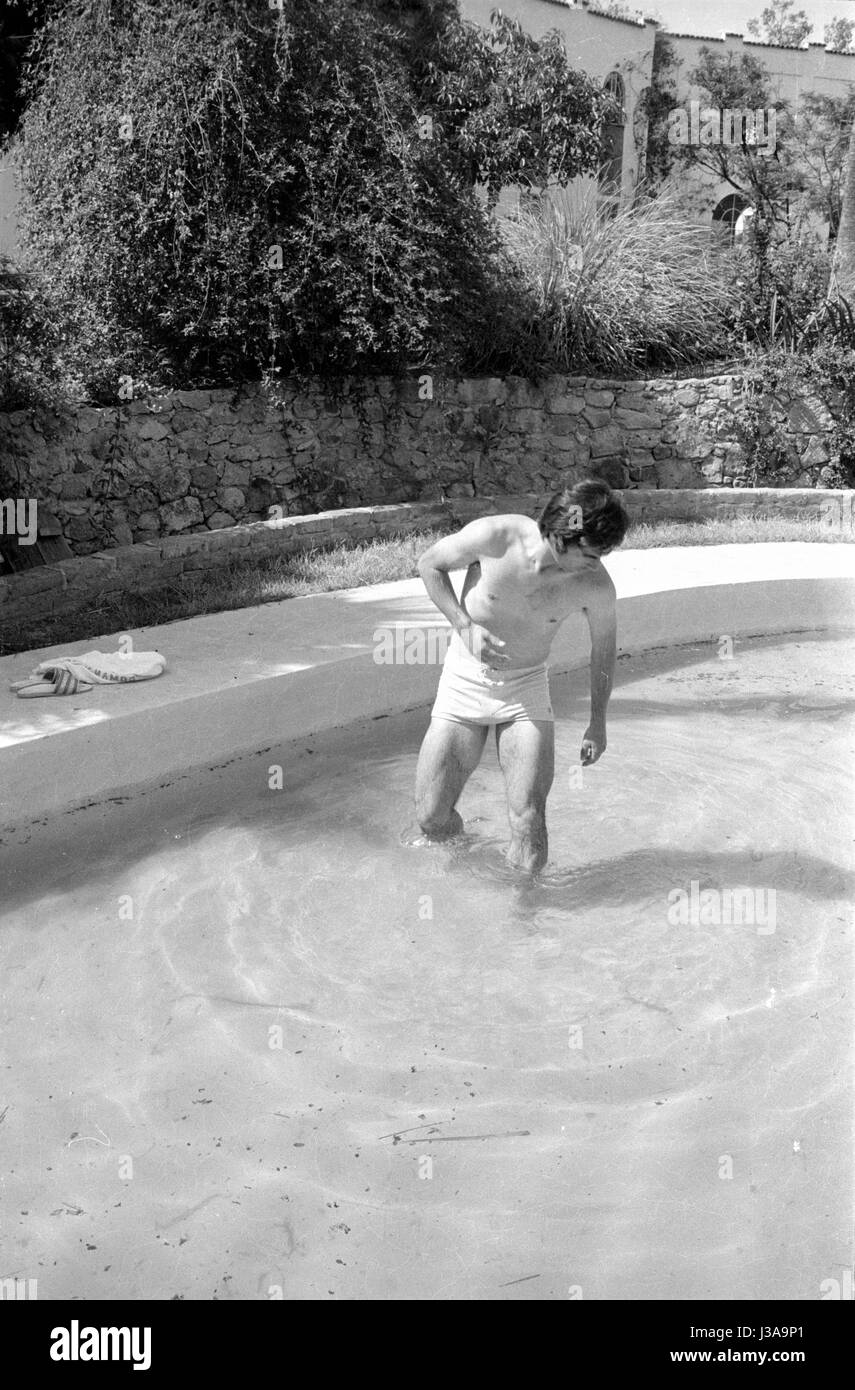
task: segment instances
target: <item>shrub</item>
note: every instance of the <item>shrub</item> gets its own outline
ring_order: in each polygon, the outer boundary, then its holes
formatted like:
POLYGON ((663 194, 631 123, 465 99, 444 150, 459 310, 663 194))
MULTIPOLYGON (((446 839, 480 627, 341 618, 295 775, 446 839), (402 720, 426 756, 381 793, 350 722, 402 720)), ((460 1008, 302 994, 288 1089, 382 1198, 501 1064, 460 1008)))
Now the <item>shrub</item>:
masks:
POLYGON ((560 204, 547 198, 539 211, 522 210, 502 223, 505 243, 538 305, 544 353, 552 366, 560 370, 588 369, 616 373, 701 361, 723 354, 728 346, 725 319, 736 311, 735 289, 719 259, 709 254, 709 234, 678 212, 673 198, 664 195, 606 215, 592 194, 564 198, 560 204))
POLYGON ((11 411, 26 407, 47 406, 54 408, 74 398, 74 392, 60 385, 63 379, 60 330, 35 279, 18 268, 7 255, 0 253, 0 410, 11 411))
MULTIPOLYGON (((464 55, 474 70, 512 67, 525 77, 525 110, 540 157, 552 169, 560 147, 562 178, 595 160, 601 94, 582 76, 565 93, 557 49, 499 25, 499 47, 472 26, 461 26, 447 0, 286 0, 279 11, 262 0, 178 0, 166 7, 157 0, 58 0, 36 44, 27 107, 18 142, 26 255, 44 274, 57 315, 68 325, 71 357, 94 399, 114 401, 120 376, 133 377, 136 393, 148 387, 235 382, 266 371, 340 375, 440 362, 450 370, 498 369, 525 362, 529 343, 518 326, 532 319, 524 285, 510 271, 487 215, 467 177, 472 149, 490 150, 501 129, 503 102, 495 91, 464 113, 450 98, 455 62, 464 55), (437 101, 434 139, 424 121, 426 98, 437 101), (545 101, 550 119, 538 128, 545 101)), ((503 174, 514 172, 516 130, 501 144, 503 174)))
POLYGON ((787 408, 792 401, 812 400, 823 405, 832 425, 822 438, 830 457, 828 463, 814 465, 816 487, 847 488, 855 487, 855 342, 835 337, 834 314, 826 323, 827 337, 816 336, 811 346, 802 352, 792 352, 781 346, 754 354, 744 371, 744 398, 735 406, 736 428, 750 468, 750 480, 754 486, 773 486, 785 480, 794 463, 792 441, 785 428, 787 408))
POLYGON ((730 324, 735 344, 753 343, 769 348, 780 342, 791 351, 796 347, 804 325, 824 304, 831 272, 831 254, 808 229, 799 224, 787 237, 775 236, 767 220, 755 217, 750 222, 744 235, 732 250, 723 253, 723 263, 729 265, 737 295, 737 311, 730 324))

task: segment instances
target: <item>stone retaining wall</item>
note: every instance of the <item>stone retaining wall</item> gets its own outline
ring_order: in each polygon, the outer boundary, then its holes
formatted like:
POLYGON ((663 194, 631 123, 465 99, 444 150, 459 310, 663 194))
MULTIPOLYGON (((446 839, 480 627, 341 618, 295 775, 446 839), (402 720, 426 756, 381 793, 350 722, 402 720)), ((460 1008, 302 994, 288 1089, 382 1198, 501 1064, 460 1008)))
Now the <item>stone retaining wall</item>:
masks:
MULTIPOLYGON (((165 537, 44 566, 0 580, 0 632, 11 623, 31 622, 56 614, 69 614, 93 607, 122 592, 143 592, 176 578, 215 569, 232 560, 327 546, 342 540, 353 542, 433 528, 451 532, 476 516, 499 512, 520 512, 534 516, 549 494, 451 499, 445 502, 357 508, 165 537)), ((855 491, 804 489, 713 489, 698 491, 676 490, 642 490, 623 493, 632 520, 649 521, 768 514, 817 519, 855 539, 855 491)))
MULTIPOLYGON (((736 377, 625 382, 554 376, 537 386, 520 378, 453 380, 425 376, 399 380, 377 379, 346 384, 335 395, 318 383, 285 382, 270 394, 259 389, 178 392, 103 409, 81 408, 68 418, 22 411, 0 416, 0 495, 36 499, 43 534, 63 535, 76 555, 166 536, 214 530, 264 518, 276 506, 287 516, 353 506, 542 492, 591 472, 628 491, 749 485, 748 473, 735 428, 733 405, 742 385, 736 377)), ((786 411, 789 462, 780 481, 789 487, 829 485, 822 419, 802 402, 786 411)))

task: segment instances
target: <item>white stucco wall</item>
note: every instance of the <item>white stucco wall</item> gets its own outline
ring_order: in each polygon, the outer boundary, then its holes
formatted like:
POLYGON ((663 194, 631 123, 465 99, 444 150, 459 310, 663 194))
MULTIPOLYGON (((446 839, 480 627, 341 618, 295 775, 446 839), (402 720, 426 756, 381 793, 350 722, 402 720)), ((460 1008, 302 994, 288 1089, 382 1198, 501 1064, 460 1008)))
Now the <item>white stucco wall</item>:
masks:
MULTIPOLYGON (((787 102, 794 110, 806 94, 814 91, 828 96, 844 97, 855 84, 855 55, 828 52, 818 43, 804 49, 784 48, 757 42, 745 42, 740 35, 730 34, 718 39, 695 36, 668 35, 681 63, 677 80, 681 103, 703 98, 701 91, 689 78, 701 60, 701 49, 705 47, 718 54, 748 55, 762 63, 769 73, 769 87, 773 103, 787 102)), ((684 170, 675 176, 676 183, 691 194, 692 206, 700 221, 710 224, 714 210, 721 198, 734 191, 730 186, 698 171, 691 173, 684 170)), ((808 219, 818 238, 824 242, 828 234, 828 224, 816 214, 808 219)))
POLYGON ((698 95, 688 80, 688 73, 699 64, 701 47, 710 47, 714 52, 740 54, 745 53, 763 64, 770 74, 770 85, 774 98, 796 104, 806 92, 815 91, 832 96, 846 96, 850 84, 855 85, 855 55, 828 52, 821 44, 813 44, 807 49, 785 48, 752 41, 747 42, 739 35, 729 34, 721 39, 669 34, 671 42, 682 63, 679 81, 681 95, 698 95))
POLYGON ((0 252, 13 256, 18 238, 18 226, 16 212, 18 201, 18 192, 11 168, 7 160, 2 160, 0 164, 0 252))
MULTIPOLYGON (((623 157, 622 202, 630 196, 639 174, 640 152, 636 142, 639 132, 633 123, 641 93, 650 82, 656 25, 609 18, 592 11, 580 0, 504 0, 500 7, 507 16, 518 19, 535 38, 555 29, 561 33, 572 65, 600 81, 615 70, 622 76, 626 90, 627 122, 625 129, 623 157)), ((667 32, 681 64, 677 77, 679 100, 687 102, 701 95, 688 76, 699 63, 701 47, 707 46, 722 53, 749 53, 768 68, 773 99, 796 105, 807 92, 814 91, 833 96, 845 96, 851 85, 855 87, 855 55, 829 52, 819 43, 803 49, 787 48, 746 40, 736 33, 711 37, 667 32)), ((712 176, 679 174, 682 185, 688 185, 699 221, 710 224, 714 208, 723 194, 731 189, 715 187, 712 176)), ((497 7, 497 0, 459 0, 463 18, 488 27, 492 10, 497 7)), ((592 179, 579 179, 576 186, 583 194, 591 192, 592 179)), ((506 207, 514 202, 515 194, 507 189, 501 203, 506 207)))

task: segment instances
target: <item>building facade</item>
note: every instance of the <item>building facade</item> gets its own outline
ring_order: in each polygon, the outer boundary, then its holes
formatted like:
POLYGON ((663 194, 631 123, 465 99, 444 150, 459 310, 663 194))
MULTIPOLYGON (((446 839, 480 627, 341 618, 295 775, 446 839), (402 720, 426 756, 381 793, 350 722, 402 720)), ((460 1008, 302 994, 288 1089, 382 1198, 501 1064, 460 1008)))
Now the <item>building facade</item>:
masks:
MULTIPOLYGON (((647 127, 641 98, 651 82, 654 45, 658 24, 639 15, 635 19, 614 17, 601 12, 591 0, 501 0, 502 13, 517 20, 536 38, 554 30, 562 35, 571 64, 607 86, 623 100, 623 120, 619 129, 611 128, 605 133, 612 153, 606 176, 625 204, 644 173, 647 127)), ((704 46, 721 53, 750 54, 767 68, 773 102, 785 101, 795 106, 807 91, 841 98, 855 87, 855 55, 828 51, 823 44, 813 43, 804 48, 783 47, 745 39, 739 34, 682 35, 665 30, 679 62, 677 74, 677 102, 688 107, 700 94, 689 78, 700 62, 700 51, 704 46)), ((694 205, 699 221, 710 224, 734 190, 731 185, 696 177, 694 205)), ((487 27, 498 0, 459 0, 463 18, 487 27)), ((502 200, 505 207, 512 205, 515 195, 509 190, 502 200)))

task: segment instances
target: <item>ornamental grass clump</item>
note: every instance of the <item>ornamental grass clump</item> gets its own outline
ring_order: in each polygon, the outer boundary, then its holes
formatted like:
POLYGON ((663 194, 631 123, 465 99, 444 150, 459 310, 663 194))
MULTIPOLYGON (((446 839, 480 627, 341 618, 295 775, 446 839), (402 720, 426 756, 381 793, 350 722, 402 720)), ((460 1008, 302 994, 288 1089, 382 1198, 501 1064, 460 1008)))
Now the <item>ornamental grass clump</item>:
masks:
POLYGON ((737 291, 726 263, 711 251, 708 230, 693 223, 667 196, 642 201, 620 210, 590 194, 576 198, 546 194, 539 208, 524 207, 501 222, 505 245, 536 301, 543 354, 553 368, 564 371, 585 369, 621 375, 631 371, 701 362, 728 354, 728 323, 733 321, 737 291))

